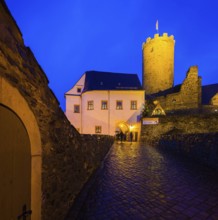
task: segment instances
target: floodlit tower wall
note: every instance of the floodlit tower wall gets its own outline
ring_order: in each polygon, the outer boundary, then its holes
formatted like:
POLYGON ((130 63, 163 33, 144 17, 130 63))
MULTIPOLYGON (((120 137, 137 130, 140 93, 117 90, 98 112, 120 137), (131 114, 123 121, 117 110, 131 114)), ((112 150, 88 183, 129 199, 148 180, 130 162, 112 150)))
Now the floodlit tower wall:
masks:
POLYGON ((142 76, 143 82, 143 87, 146 94, 150 94, 155 93, 173 87, 174 81, 174 46, 175 42, 174 40, 174 36, 169 36, 165 32, 162 37, 158 34, 155 34, 153 39, 149 37, 146 41, 142 46, 143 54, 143 72, 142 76))

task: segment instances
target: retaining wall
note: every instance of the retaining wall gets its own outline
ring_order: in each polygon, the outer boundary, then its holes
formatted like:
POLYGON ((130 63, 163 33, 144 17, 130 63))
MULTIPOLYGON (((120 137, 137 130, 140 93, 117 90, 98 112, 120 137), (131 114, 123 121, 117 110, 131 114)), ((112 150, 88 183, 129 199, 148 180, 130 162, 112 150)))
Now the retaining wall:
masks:
POLYGON ((184 156, 199 162, 205 165, 218 171, 218 133, 207 133, 205 134, 176 134, 162 135, 157 146, 162 151, 167 152, 171 152, 175 154, 184 156))
MULTIPOLYGON (((39 187, 41 192, 39 204, 42 204, 38 214, 42 220, 62 220, 66 215, 73 202, 87 180, 92 173, 97 167, 108 151, 113 142, 113 138, 108 136, 81 136, 69 122, 59 105, 58 101, 50 88, 48 79, 35 57, 30 48, 25 46, 21 32, 15 22, 3 0, 0 1, 0 77, 7 81, 23 98, 25 102, 34 116, 40 133, 40 149, 40 153, 38 156, 42 158, 42 163, 37 171, 40 173, 41 179, 37 181, 43 184, 39 187)), ((36 213, 37 209, 32 211, 36 213)))
POLYGON ((141 141, 146 143, 157 147, 161 150, 173 152, 188 157, 195 159, 200 162, 204 163, 206 165, 218 170, 218 114, 197 114, 195 115, 176 115, 159 118, 159 124, 155 125, 142 125, 141 141))

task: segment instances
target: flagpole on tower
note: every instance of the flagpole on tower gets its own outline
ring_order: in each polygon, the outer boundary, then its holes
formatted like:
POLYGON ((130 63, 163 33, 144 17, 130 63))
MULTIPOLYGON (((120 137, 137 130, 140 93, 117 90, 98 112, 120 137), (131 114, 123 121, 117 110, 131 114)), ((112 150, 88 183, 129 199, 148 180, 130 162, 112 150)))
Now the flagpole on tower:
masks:
POLYGON ((158 35, 159 32, 159 28, 158 19, 156 22, 156 29, 158 35))

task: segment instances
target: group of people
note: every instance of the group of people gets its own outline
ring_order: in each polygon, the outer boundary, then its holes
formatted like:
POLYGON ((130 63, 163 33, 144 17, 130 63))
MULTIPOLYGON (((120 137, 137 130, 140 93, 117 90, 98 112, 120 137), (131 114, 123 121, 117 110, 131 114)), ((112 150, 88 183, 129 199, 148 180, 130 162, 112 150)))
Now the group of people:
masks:
MULTIPOLYGON (((117 135, 117 140, 120 140, 122 144, 123 141, 126 141, 126 134, 124 134, 121 130, 117 135)), ((132 144, 133 138, 133 134, 131 131, 129 134, 129 139, 132 144)))

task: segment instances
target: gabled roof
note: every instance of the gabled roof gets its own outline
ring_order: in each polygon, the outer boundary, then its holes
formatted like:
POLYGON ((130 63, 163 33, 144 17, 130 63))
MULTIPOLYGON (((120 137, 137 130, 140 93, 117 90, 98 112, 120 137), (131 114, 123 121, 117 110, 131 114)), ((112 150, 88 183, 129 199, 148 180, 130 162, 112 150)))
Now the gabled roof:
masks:
POLYGON ((108 72, 92 71, 88 71, 84 74, 86 74, 85 83, 84 87, 83 92, 95 90, 142 90, 142 87, 138 77, 137 74, 132 74, 116 73, 108 72))
POLYGON ((162 96, 166 96, 170 94, 177 93, 180 91, 181 87, 182 84, 178 84, 180 85, 177 85, 171 88, 167 89, 163 91, 158 92, 153 94, 146 95, 146 99, 151 99, 162 96))
POLYGON ((212 85, 208 85, 202 86, 202 103, 203 105, 207 105, 210 104, 210 101, 213 96, 217 93, 218 93, 218 84, 210 84, 212 85))

